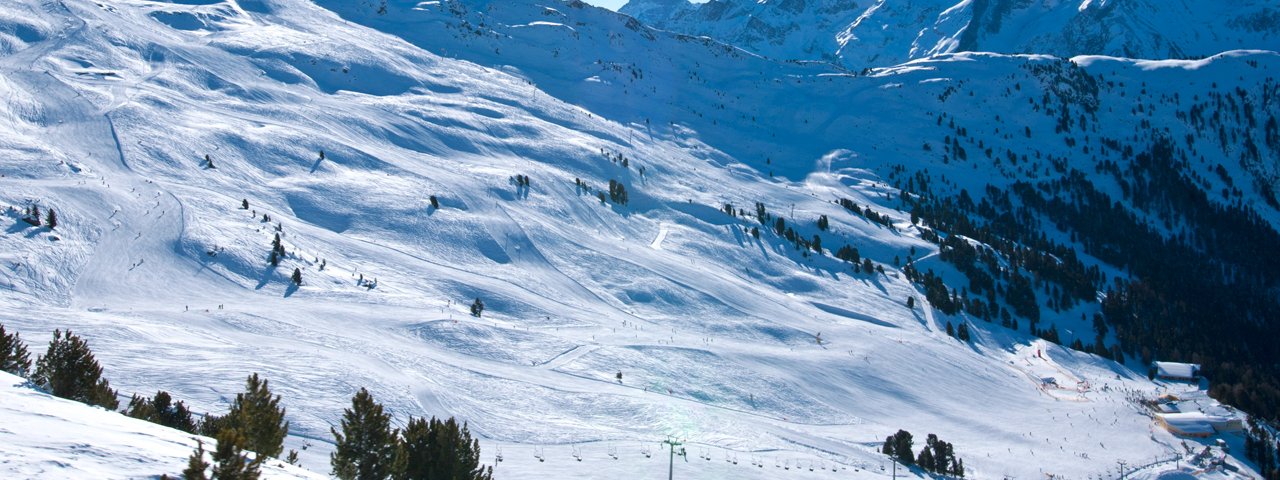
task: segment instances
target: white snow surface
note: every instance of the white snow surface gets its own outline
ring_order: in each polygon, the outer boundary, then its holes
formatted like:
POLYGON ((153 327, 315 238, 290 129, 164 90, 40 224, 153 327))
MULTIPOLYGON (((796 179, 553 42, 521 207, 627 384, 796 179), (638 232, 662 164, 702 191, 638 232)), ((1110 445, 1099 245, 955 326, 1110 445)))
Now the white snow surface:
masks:
MULTIPOLYGON (((199 440, 204 442, 207 453, 217 446, 213 439, 195 436, 99 408, 55 397, 26 386, 26 380, 0 371, 0 470, 6 478, 106 480, 112 479, 157 478, 164 473, 178 479, 199 440)), ((262 479, 316 479, 325 477, 277 460, 262 463, 262 479)))
MULTIPOLYGON (((675 468, 686 478, 882 478, 890 474, 878 444, 899 428, 953 442, 973 478, 1096 475, 1184 450, 1129 398, 1183 387, 1149 382, 1139 371, 978 321, 971 345, 947 337, 944 324, 965 320, 903 303, 917 292, 893 266, 893 257, 933 251, 894 204, 876 169, 911 157, 934 124, 929 107, 953 84, 982 90, 970 111, 975 118, 1024 109, 1025 100, 998 96, 1016 81, 1034 97, 1042 88, 1024 66, 1066 63, 1053 58, 968 54, 938 57, 854 78, 821 66, 772 62, 711 41, 656 32, 580 2, 393 1, 386 16, 366 2, 284 0, 47 2, 0 0, 0 207, 58 209, 57 229, 27 227, 11 209, 0 232, 0 323, 20 332, 38 354, 53 328, 69 328, 89 340, 113 385, 125 394, 167 390, 199 411, 223 412, 250 372, 264 374, 284 401, 304 467, 328 473, 329 432, 355 391, 366 386, 403 423, 411 416, 457 416, 477 434, 498 478, 664 478, 661 439, 684 439, 689 457, 675 468), (830 215, 832 230, 889 271, 887 275, 856 274, 831 256, 803 257, 773 234, 752 238, 748 221, 719 211, 724 202, 748 209, 757 201, 809 230, 819 214, 830 215), (629 187, 630 205, 603 203, 573 185, 575 177, 600 190, 615 178, 629 187), (846 197, 892 217, 897 231, 844 212, 833 199, 846 197), (288 252, 278 268, 265 263, 276 232, 288 252), (487 304, 480 319, 467 314, 475 297, 487 304), (287 282, 295 267, 303 273, 301 288, 287 282), (630 159, 629 169, 605 158, 618 153, 630 159), (531 177, 529 189, 515 186, 516 173, 531 177), (1063 390, 1045 387, 1044 376, 1054 376, 1063 390)), ((96 419, 105 431, 82 441, 104 449, 137 443, 140 461, 57 460, 75 451, 60 440, 25 434, 1 445, 0 477, 38 478, 47 472, 7 453, 40 451, 41 469, 65 464, 66 475, 140 476, 180 470, 191 437, 96 419)), ((81 413, 41 416, 42 407, 112 415, 10 387, 5 398, 39 398, 29 409, 0 405, 0 427, 41 420, 70 441, 81 413)), ((1235 75, 1246 62, 1280 69, 1274 53, 1251 52, 1214 58, 1191 84, 1249 85, 1257 77, 1235 75)), ((1183 89, 1187 73, 1118 59, 1092 61, 1091 71, 1183 89)), ((995 169, 956 178, 972 190, 1001 178, 995 169)), ((1026 114, 1023 121, 1039 132, 1052 131, 1052 118, 1026 114)), ((1060 327, 1083 312, 1069 310, 1058 317, 1060 327)), ((955 164, 937 169, 963 173, 977 168, 955 164)), ((1124 112, 1103 119, 1128 127, 1124 112)))

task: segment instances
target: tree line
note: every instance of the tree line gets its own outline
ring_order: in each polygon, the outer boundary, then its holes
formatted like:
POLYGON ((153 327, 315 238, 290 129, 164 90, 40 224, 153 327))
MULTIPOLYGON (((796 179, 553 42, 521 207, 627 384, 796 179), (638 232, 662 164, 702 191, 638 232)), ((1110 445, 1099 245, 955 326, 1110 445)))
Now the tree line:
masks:
MULTIPOLYGON (((332 474, 343 480, 425 480, 429 479, 490 480, 493 469, 479 464, 479 442, 472 438, 467 425, 453 420, 411 418, 404 429, 391 429, 389 416, 363 387, 353 398, 351 408, 345 411, 340 429, 331 429, 337 447, 331 457, 332 474)), ((268 381, 255 373, 247 377, 244 391, 237 394, 227 414, 196 417, 187 405, 161 390, 152 397, 134 395, 120 413, 188 433, 216 439, 216 448, 211 452, 204 450, 204 439, 197 439, 197 445, 181 475, 188 480, 257 480, 265 461, 280 458, 289 429, 280 395, 273 394, 268 381)), ((118 395, 103 375, 103 370, 84 339, 70 331, 56 330, 44 355, 38 356, 33 366, 27 346, 18 332, 9 333, 0 323, 0 370, 29 379, 34 386, 55 396, 113 410, 119 407, 118 395)), ((283 460, 296 465, 298 453, 291 449, 283 460)))

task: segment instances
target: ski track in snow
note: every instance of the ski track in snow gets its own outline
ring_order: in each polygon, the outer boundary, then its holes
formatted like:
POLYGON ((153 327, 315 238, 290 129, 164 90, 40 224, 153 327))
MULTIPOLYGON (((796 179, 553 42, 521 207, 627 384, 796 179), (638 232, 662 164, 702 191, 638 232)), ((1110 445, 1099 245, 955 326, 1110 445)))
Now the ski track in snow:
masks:
POLYGON ((650 248, 657 250, 661 250, 663 241, 665 240, 669 232, 669 230, 665 224, 660 224, 660 229, 658 233, 655 238, 650 245, 650 248))

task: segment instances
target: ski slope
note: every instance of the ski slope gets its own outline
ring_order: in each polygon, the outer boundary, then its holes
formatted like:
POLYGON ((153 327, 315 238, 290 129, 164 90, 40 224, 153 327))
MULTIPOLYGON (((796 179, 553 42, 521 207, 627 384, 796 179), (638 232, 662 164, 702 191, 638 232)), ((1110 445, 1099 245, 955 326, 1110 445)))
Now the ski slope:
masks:
MULTIPOLYGON (((5 421, 0 430, 0 468, 7 478, 114 479, 137 478, 157 478, 162 475, 178 478, 199 439, 209 452, 215 443, 208 437, 198 437, 112 412, 38 392, 24 385, 25 380, 0 371, 0 413, 5 421)), ((315 479, 327 477, 275 460, 263 463, 261 470, 263 479, 315 479)))
MULTIPOLYGON (((454 416, 469 422, 498 478, 663 478, 663 439, 687 441, 677 472, 694 478, 879 478, 891 475, 879 443, 899 428, 953 442, 972 478, 1101 475, 1122 459, 1135 463, 1183 451, 1130 398, 1180 387, 1148 382, 1141 372, 990 324, 974 323, 975 340, 967 345, 944 334, 947 322, 898 271, 893 257, 936 252, 890 198, 895 192, 877 172, 919 149, 933 118, 923 116, 941 85, 1055 59, 957 54, 851 78, 824 66, 777 63, 718 44, 631 27, 625 17, 573 2, 390 2, 394 16, 380 16, 368 3, 290 0, 39 2, 3 0, 0 52, 0 207, 7 208, 0 243, 0 323, 21 332, 37 353, 53 328, 69 328, 88 339, 113 385, 123 393, 167 390, 199 411, 222 412, 252 371, 267 377, 284 400, 292 430, 288 443, 312 472, 328 472, 329 431, 358 388, 367 387, 402 424, 411 416, 454 416), (828 254, 805 256, 765 228, 760 240, 748 233, 755 221, 723 213, 725 202, 748 210, 757 200, 810 236, 819 214, 831 217, 828 251, 850 241, 887 273, 857 273, 828 254), (27 226, 16 212, 33 203, 59 212, 57 229, 27 226), (894 230, 847 213, 833 200, 845 197, 890 217, 894 230), (1093 386, 1069 395, 1045 390, 1039 379, 1048 372, 1093 386), (614 178, 628 186, 630 203, 601 202, 595 195, 614 178), (276 268, 266 262, 276 234, 288 252, 276 268), (659 91, 656 86, 687 78, 705 87, 659 91), (643 75, 616 63, 609 55, 630 56, 643 75), (482 318, 467 313, 476 297, 487 305, 482 318), (301 287, 287 281, 294 268, 302 272, 301 287)), ((1196 66, 1206 78, 1247 86, 1257 78, 1231 79, 1246 60, 1280 68, 1271 52, 1237 52, 1196 66)), ((138 442, 167 442, 137 466, 100 466, 125 477, 180 461, 191 442, 154 432, 138 442)), ((1088 58, 1091 67, 1174 86, 1190 68, 1088 58)), ((0 465, 12 477, 41 476, 19 462, 0 465)), ((41 449, 53 440, 22 436, 12 448, 41 449)), ((1022 101, 994 97, 974 118, 1022 101)), ((8 409, 3 424, 30 414, 8 409)), ((133 442, 103 433, 101 443, 133 442)), ((1062 312, 1060 326, 1082 312, 1062 312)), ((103 464, 71 463, 90 472, 103 464)))

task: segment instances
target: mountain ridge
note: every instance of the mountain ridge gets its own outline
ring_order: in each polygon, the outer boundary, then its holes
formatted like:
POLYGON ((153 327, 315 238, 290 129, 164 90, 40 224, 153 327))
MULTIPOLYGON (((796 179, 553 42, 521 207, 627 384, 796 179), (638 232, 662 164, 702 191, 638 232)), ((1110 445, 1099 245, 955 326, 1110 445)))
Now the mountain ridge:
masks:
POLYGON ((946 0, 908 2, 885 0, 855 4, 799 0, 756 2, 752 1, 718 0, 702 4, 647 0, 632 0, 618 10, 656 27, 696 35, 707 35, 770 57, 785 60, 825 60, 856 70, 871 67, 886 66, 941 53, 984 51, 1012 54, 1047 54, 1063 57, 1098 55, 1154 59, 1200 58, 1234 49, 1275 49, 1269 39, 1280 30, 1280 11, 1266 2, 1243 0, 1228 2, 1152 2, 1144 0, 1075 1, 981 0, 957 2, 946 0), (1215 19, 1211 21, 1179 22, 1181 18, 1215 19))

